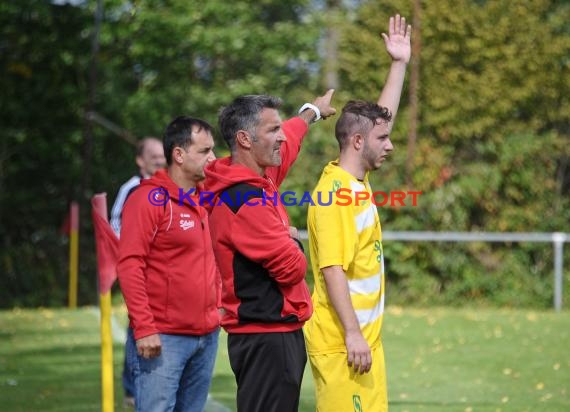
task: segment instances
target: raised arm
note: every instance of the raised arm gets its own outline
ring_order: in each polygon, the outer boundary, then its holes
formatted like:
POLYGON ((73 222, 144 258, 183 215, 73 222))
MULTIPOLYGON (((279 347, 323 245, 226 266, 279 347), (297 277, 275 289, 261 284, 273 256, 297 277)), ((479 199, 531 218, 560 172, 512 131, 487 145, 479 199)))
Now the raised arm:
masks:
MULTIPOLYGON (((267 168, 266 173, 275 183, 279 187, 285 178, 291 166, 296 160, 300 150, 302 142, 308 131, 308 126, 313 123, 317 116, 316 111, 311 108, 307 108, 296 116, 283 122, 282 126, 287 139, 281 147, 281 152, 282 162, 280 166, 267 168)), ((312 104, 319 112, 320 118, 325 119, 336 114, 336 109, 330 105, 334 93, 334 89, 330 89, 322 96, 316 97, 312 104)))
MULTIPOLYGON (((336 114, 336 109, 331 106, 331 101, 334 93, 334 89, 329 89, 323 96, 319 96, 313 101, 312 105, 316 106, 319 111, 320 118, 325 119, 336 114)), ((309 108, 299 113, 299 117, 301 118, 309 125, 317 118, 317 114, 314 110, 309 108)))
POLYGON ((389 24, 388 35, 382 32, 387 51, 392 58, 392 62, 386 82, 378 100, 378 105, 388 108, 392 113, 392 124, 394 121, 397 113, 404 81, 406 69, 411 56, 411 25, 406 25, 406 19, 399 15, 389 18, 389 24))

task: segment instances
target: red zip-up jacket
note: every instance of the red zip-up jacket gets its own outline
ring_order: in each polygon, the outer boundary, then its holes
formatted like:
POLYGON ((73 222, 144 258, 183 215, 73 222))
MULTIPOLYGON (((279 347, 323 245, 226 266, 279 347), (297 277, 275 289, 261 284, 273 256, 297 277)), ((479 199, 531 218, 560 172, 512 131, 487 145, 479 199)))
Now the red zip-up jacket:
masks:
POLYGON ((129 196, 123 211, 117 271, 121 287, 127 306, 131 325, 136 339, 157 333, 195 335, 202 335, 214 331, 219 325, 219 305, 221 282, 215 261, 209 232, 207 211, 200 205, 198 195, 186 197, 184 191, 180 197, 179 189, 164 170, 160 170, 152 178, 143 180, 138 188, 129 196), (168 191, 168 200, 160 193, 161 188, 168 191), (178 201, 182 196, 183 202, 178 201))
POLYGON ((292 239, 289 233, 289 219, 285 208, 279 200, 278 188, 284 179, 290 166, 296 159, 303 138, 307 131, 307 124, 298 117, 283 122, 282 127, 287 139, 281 146, 282 165, 278 167, 267 168, 263 178, 247 167, 232 163, 229 157, 216 160, 206 168, 206 180, 204 185, 207 191, 215 193, 210 208, 210 230, 217 262, 222 278, 222 303, 225 313, 222 318, 222 326, 231 333, 285 332, 300 329, 312 313, 312 305, 309 291, 305 279, 307 264, 305 256, 299 242, 292 239), (262 197, 278 201, 268 200, 263 204, 262 197))

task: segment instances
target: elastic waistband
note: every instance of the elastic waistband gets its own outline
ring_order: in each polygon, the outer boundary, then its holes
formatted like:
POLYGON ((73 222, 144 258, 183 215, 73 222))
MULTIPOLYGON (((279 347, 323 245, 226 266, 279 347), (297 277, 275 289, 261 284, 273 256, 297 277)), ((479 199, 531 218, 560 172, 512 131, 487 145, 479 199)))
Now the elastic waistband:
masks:
POLYGON ((222 325, 226 332, 231 333, 262 333, 285 332, 289 332, 301 329, 305 322, 297 322, 295 323, 252 323, 242 324, 222 325))

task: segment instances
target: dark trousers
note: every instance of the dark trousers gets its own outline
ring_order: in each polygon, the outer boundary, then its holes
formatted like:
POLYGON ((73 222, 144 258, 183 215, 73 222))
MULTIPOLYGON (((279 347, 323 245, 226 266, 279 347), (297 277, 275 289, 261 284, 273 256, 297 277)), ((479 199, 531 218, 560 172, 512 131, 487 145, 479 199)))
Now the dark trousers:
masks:
POLYGON ((228 350, 231 366, 237 381, 237 412, 298 412, 301 385, 304 369, 307 359, 303 333, 300 329, 293 332, 286 332, 247 334, 228 334, 228 350))

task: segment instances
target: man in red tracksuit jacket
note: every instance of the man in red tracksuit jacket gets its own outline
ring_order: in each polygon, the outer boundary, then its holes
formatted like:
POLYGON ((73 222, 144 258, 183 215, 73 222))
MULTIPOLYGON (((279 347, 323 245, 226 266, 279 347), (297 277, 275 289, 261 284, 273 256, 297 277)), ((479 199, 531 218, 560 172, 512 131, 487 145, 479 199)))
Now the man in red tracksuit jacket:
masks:
POLYGON ((123 211, 117 271, 134 333, 136 348, 126 348, 134 367, 136 406, 138 411, 166 411, 179 410, 202 412, 205 405, 216 355, 219 329, 219 306, 221 282, 215 262, 209 230, 207 212, 199 203, 199 182, 205 178, 204 167, 214 159, 212 129, 206 122, 188 117, 180 117, 169 123, 164 136, 164 152, 168 167, 157 172, 152 178, 143 180, 138 188, 129 196, 123 211))
POLYGON ((301 327, 312 314, 311 298, 305 279, 307 263, 300 241, 296 237, 294 228, 290 228, 286 210, 279 200, 278 189, 298 154, 309 123, 334 114, 335 110, 330 105, 333 90, 302 107, 299 116, 282 123, 278 111, 281 101, 275 97, 254 95, 238 97, 219 114, 220 131, 231 149, 231 156, 212 162, 206 169, 205 188, 214 194, 210 210, 210 228, 214 250, 222 279, 222 305, 224 312, 222 325, 228 333, 228 349, 231 365, 238 386, 237 405, 239 412, 292 412, 298 409, 301 382, 306 360, 305 344, 301 327))

